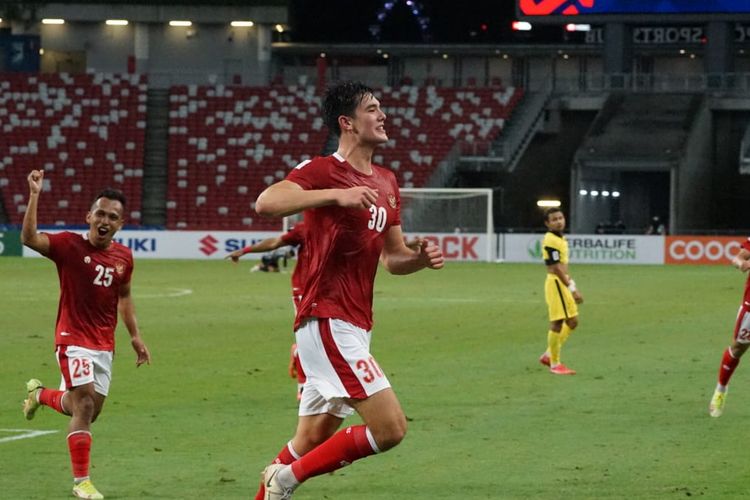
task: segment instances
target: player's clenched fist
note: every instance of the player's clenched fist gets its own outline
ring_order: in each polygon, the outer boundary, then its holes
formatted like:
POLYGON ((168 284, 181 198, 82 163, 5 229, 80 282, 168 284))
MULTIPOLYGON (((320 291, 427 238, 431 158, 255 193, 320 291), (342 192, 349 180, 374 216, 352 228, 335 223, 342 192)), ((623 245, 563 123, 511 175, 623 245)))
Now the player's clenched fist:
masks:
POLYGON ((341 190, 338 196, 338 205, 347 208, 363 208, 367 209, 377 201, 378 194, 377 190, 364 186, 359 186, 341 190))
POLYGON ((428 268, 433 269, 441 269, 444 265, 444 258, 441 250, 435 243, 428 240, 422 240, 419 249, 420 257, 428 268))
POLYGON ((32 194, 38 194, 42 191, 43 182, 44 170, 32 170, 27 178, 29 185, 30 190, 32 194))

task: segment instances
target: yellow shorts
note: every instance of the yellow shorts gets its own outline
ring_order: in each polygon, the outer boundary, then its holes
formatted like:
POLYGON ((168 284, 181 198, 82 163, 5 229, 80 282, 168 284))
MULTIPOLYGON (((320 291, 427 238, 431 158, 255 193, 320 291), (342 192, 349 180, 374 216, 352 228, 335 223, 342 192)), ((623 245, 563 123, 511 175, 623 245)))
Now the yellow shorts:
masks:
POLYGON ((549 317, 550 321, 554 321, 576 317, 578 313, 577 305, 571 293, 568 289, 559 279, 555 274, 547 274, 545 285, 545 297, 548 307, 549 317))

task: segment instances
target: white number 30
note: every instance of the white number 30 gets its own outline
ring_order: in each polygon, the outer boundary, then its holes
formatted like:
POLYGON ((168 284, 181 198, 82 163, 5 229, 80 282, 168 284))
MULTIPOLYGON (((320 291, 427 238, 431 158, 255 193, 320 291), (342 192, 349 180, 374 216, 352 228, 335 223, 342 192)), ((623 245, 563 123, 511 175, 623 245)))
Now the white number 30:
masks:
POLYGON ((369 209, 371 214, 371 217, 368 223, 368 228, 380 232, 382 232, 385 226, 387 219, 387 213, 385 208, 381 207, 376 207, 375 205, 371 205, 369 209))
POLYGON ((95 278, 93 282, 96 285, 101 286, 108 287, 112 284, 114 268, 105 267, 101 265, 97 265, 95 268, 97 272, 97 276, 95 278))

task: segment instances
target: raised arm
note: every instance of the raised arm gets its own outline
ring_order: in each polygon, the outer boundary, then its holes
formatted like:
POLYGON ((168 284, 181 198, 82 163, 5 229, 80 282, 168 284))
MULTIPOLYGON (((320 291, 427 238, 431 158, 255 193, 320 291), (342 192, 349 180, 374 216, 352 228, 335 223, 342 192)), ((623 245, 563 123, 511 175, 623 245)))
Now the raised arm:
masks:
POLYGON ((750 251, 744 248, 742 248, 736 256, 732 260, 732 265, 744 273, 750 269, 750 251))
POLYGON ((235 263, 237 263, 240 257, 248 253, 254 253, 271 251, 286 245, 285 244, 281 237, 273 237, 262 240, 258 243, 244 247, 244 248, 236 250, 227 255, 224 259, 230 259, 235 263))
POLYGON ((401 226, 391 226, 386 234, 385 243, 380 258, 381 262, 390 273, 400 275, 409 274, 425 268, 440 269, 444 266, 444 259, 442 253, 438 246, 427 240, 419 240, 418 245, 413 242, 408 247, 404 242, 401 226))
POLYGON ((266 188, 260 195, 256 201, 255 209, 258 214, 264 216, 277 217, 295 214, 307 209, 330 205, 337 205, 350 208, 360 208, 367 209, 377 201, 377 191, 365 186, 359 186, 346 189, 317 189, 305 190, 293 181, 283 180, 266 188))
POLYGON ((37 209, 38 201, 43 185, 44 170, 32 170, 27 178, 30 191, 27 207, 24 217, 21 235, 21 242, 26 246, 46 256, 49 251, 49 239, 46 234, 38 233, 37 228, 37 209))
POLYGON ((119 295, 118 310, 131 338, 131 344, 137 355, 136 364, 137 367, 145 363, 150 364, 151 358, 149 350, 141 338, 135 313, 135 309, 130 292, 130 282, 120 286, 119 295))

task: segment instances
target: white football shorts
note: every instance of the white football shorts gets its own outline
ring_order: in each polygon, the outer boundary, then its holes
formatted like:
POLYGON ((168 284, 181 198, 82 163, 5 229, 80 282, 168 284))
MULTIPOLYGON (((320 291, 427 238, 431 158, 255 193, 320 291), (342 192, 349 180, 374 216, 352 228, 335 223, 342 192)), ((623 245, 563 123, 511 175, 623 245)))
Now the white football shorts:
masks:
POLYGON ((743 303, 740 307, 738 313, 735 325, 734 336, 735 340, 739 343, 744 344, 750 343, 750 306, 743 303))
POLYGON ((59 345, 56 351, 56 356, 62 375, 60 390, 65 390, 90 383, 94 384, 95 392, 107 397, 111 381, 113 353, 108 351, 93 350, 77 346, 59 345))
POLYGON ((304 386, 299 408, 299 416, 309 416, 328 413, 344 419, 355 411, 346 403, 345 399, 365 399, 380 391, 391 387, 385 374, 369 351, 371 333, 342 320, 325 318, 310 318, 303 323, 295 333, 300 362, 307 377, 304 386))

